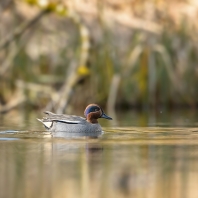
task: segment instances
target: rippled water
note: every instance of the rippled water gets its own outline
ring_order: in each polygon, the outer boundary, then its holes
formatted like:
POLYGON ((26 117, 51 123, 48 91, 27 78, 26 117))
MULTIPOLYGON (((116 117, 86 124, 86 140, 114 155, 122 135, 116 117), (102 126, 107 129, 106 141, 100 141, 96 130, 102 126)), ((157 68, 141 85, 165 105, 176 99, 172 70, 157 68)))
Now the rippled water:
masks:
POLYGON ((12 112, 1 117, 0 124, 0 197, 4 198, 52 197, 73 197, 82 198, 129 197, 144 198, 149 197, 166 198, 176 198, 180 197, 193 198, 198 198, 198 192, 197 188, 198 180, 198 118, 195 112, 188 111, 184 113, 180 112, 171 113, 164 115, 163 113, 149 114, 135 112, 121 113, 117 113, 113 122, 104 121, 100 122, 104 128, 105 133, 101 136, 97 138, 80 137, 70 138, 53 138, 50 133, 43 131, 43 128, 35 118, 40 115, 30 114, 18 114, 18 112, 12 112))

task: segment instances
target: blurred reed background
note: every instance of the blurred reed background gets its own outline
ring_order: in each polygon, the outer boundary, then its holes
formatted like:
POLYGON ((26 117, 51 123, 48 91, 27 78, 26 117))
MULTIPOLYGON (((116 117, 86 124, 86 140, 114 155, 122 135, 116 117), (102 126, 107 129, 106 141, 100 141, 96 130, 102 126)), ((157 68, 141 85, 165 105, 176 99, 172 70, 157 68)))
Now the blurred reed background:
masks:
POLYGON ((0 111, 6 112, 13 108, 20 106, 35 109, 46 109, 61 113, 73 106, 84 108, 86 104, 93 102, 98 103, 103 106, 107 105, 108 109, 132 107, 144 108, 162 105, 166 108, 179 107, 188 107, 195 108, 198 104, 198 25, 197 21, 198 13, 198 2, 194 0, 89 0, 64 0, 60 1, 40 0, 0 0, 0 111))

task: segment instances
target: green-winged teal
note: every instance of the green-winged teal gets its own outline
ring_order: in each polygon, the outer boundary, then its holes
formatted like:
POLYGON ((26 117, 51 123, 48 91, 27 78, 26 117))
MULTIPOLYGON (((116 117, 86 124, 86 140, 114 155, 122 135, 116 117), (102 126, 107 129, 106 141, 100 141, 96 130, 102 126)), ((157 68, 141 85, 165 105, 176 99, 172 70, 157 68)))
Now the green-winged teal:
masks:
POLYGON ((102 132, 102 129, 100 125, 97 120, 99 118, 103 118, 107 119, 112 120, 112 118, 106 115, 102 109, 96 104, 91 104, 86 107, 84 114, 86 118, 80 117, 81 116, 71 115, 55 114, 48 111, 44 112, 47 116, 42 119, 38 119, 39 121, 43 123, 46 129, 51 132, 60 132, 89 133, 98 133, 102 132))

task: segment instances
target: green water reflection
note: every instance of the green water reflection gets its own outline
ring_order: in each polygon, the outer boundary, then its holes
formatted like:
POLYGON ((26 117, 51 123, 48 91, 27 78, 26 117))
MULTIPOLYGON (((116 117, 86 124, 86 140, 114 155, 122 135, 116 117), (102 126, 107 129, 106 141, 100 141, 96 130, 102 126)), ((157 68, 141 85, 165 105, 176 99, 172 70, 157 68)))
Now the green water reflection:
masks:
POLYGON ((104 122, 106 132, 100 137, 96 139, 84 138, 53 138, 50 133, 38 131, 44 129, 33 119, 39 115, 32 115, 19 117, 6 124, 7 115, 1 119, 0 146, 0 197, 5 198, 53 197, 102 198, 132 197, 141 198, 149 197, 166 198, 176 198, 183 197, 194 198, 198 197, 197 185, 198 181, 198 129, 194 116, 190 117, 191 112, 185 115, 179 114, 168 124, 172 126, 165 127, 169 122, 157 122, 150 127, 148 121, 146 126, 131 125, 137 118, 132 116, 133 120, 121 120, 122 115, 117 116, 118 124, 120 125, 111 126, 104 122), (188 118, 189 121, 185 127, 183 122, 188 118), (15 132, 16 129, 23 129, 24 131, 15 132), (27 121, 25 124, 23 118, 27 121), (8 133, 5 131, 9 129, 8 133))

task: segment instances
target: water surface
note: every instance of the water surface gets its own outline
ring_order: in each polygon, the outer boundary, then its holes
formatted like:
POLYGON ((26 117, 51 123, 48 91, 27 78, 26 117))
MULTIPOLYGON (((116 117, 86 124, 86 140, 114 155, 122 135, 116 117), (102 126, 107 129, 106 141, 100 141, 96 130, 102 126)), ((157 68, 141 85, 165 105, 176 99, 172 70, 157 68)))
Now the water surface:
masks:
POLYGON ((148 114, 135 112, 131 111, 126 113, 117 113, 113 123, 104 121, 100 122, 105 132, 103 135, 97 138, 80 137, 72 138, 53 138, 50 133, 43 131, 43 127, 37 122, 35 118, 41 116, 37 114, 18 114, 18 112, 11 112, 3 116, 1 114, 0 129, 0 197, 4 198, 50 197, 79 197, 92 198, 127 197, 146 198, 144 197, 171 198, 183 197, 198 198, 198 192, 197 188, 198 178, 198 126, 195 112, 174 112, 164 115, 160 112, 148 114))

